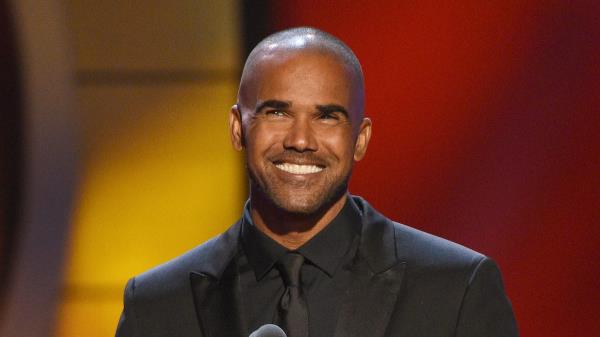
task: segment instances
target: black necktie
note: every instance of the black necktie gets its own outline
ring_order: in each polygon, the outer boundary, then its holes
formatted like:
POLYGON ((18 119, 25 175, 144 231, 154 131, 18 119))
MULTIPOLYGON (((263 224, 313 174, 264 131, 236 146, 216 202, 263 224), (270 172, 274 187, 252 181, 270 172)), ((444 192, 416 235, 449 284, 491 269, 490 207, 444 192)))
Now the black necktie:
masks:
POLYGON ((300 282, 300 271, 305 258, 301 254, 290 252, 285 255, 278 261, 277 265, 286 288, 280 302, 279 309, 279 323, 287 334, 288 337, 308 337, 308 312, 306 303, 302 293, 300 282))

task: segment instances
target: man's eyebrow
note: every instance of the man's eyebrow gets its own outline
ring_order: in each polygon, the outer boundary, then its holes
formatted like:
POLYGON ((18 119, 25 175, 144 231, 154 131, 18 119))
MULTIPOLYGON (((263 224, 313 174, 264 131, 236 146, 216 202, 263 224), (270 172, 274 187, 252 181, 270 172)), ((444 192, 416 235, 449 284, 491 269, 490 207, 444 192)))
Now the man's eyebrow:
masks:
POLYGON ((343 106, 336 104, 327 104, 325 105, 317 105, 316 107, 319 112, 324 113, 329 113, 340 112, 346 116, 347 118, 349 115, 347 111, 343 106))
POLYGON ((292 103, 285 101, 277 100, 271 99, 273 100, 267 100, 262 102, 256 107, 255 112, 257 113, 264 109, 265 108, 282 109, 286 109, 290 107, 292 103))

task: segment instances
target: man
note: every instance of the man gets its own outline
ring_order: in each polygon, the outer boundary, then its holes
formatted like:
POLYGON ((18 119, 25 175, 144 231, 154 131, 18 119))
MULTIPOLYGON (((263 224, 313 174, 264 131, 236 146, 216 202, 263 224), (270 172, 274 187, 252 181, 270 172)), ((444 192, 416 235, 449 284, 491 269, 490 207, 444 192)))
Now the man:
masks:
POLYGON ((510 303, 504 293, 500 274, 494 262, 482 255, 461 246, 391 221, 376 211, 363 198, 348 195, 348 182, 354 162, 364 158, 371 133, 371 121, 364 117, 364 83, 360 64, 350 49, 335 37, 313 28, 296 28, 274 34, 264 40, 252 51, 244 67, 236 104, 228 117, 233 148, 244 152, 250 181, 250 196, 241 219, 224 233, 182 256, 130 280, 126 287, 124 308, 116 336, 246 336, 264 324, 273 323, 280 325, 290 337, 475 336, 518 336, 510 303))

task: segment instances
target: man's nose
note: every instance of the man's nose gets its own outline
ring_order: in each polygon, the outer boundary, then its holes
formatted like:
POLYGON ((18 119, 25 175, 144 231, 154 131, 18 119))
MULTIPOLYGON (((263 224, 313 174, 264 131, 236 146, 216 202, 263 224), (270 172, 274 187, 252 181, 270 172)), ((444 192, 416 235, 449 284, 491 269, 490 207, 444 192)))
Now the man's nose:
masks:
POLYGON ((312 151, 316 151, 318 148, 318 144, 314 130, 311 125, 311 121, 307 118, 300 118, 295 120, 288 131, 284 140, 283 145, 285 149, 294 150, 298 152, 312 151))

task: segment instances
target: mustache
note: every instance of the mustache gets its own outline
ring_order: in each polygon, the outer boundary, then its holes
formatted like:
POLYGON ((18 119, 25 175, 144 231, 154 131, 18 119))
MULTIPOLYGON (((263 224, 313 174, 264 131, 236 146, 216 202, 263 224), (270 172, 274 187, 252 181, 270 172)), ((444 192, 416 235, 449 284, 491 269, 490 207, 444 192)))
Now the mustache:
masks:
POLYGON ((285 151, 275 155, 268 157, 269 161, 277 164, 283 162, 296 164, 301 165, 314 165, 323 167, 328 166, 329 162, 327 159, 312 152, 301 152, 286 150, 285 151))

